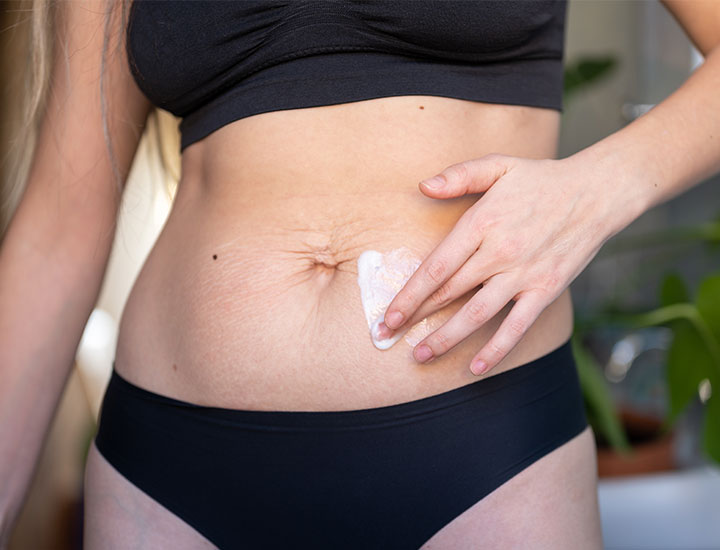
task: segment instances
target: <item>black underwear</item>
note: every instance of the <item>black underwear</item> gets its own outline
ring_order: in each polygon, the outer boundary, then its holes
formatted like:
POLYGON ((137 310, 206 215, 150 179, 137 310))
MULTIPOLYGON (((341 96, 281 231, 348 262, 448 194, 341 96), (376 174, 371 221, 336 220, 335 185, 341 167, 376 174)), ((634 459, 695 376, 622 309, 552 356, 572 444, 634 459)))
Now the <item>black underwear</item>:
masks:
POLYGON ((104 457, 129 481, 222 549, 370 549, 415 550, 461 513, 528 466, 583 431, 587 423, 569 340, 548 354, 523 365, 434 396, 378 408, 342 411, 252 411, 199 406, 143 390, 113 373, 103 401, 96 445, 104 457))

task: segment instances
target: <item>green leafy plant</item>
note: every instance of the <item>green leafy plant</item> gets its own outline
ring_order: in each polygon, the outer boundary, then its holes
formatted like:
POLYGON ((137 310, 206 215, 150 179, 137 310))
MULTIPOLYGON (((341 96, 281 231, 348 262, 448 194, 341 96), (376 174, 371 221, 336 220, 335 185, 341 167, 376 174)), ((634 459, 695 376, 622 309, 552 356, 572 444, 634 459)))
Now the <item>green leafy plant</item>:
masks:
POLYGON ((614 56, 593 56, 591 57, 584 57, 564 67, 564 81, 563 89, 566 100, 578 91, 604 79, 616 68, 618 61, 614 56))
POLYGON ((628 454, 631 448, 625 431, 622 426, 607 383, 603 375, 602 370, 591 353, 583 346, 581 333, 576 326, 571 341, 572 349, 585 404, 587 418, 595 433, 602 435, 614 449, 623 454, 628 454))
MULTIPOLYGON (((700 386, 705 385, 710 394, 705 400, 703 427, 703 448, 710 458, 720 464, 720 272, 711 273, 702 279, 693 298, 681 276, 672 270, 664 276, 660 290, 659 307, 643 313, 609 313, 594 318, 593 324, 611 324, 633 329, 662 325, 672 329, 672 341, 667 353, 666 368, 666 380, 668 391, 668 416, 665 422, 666 429, 672 426, 679 416, 699 393, 700 386)), ((595 425, 616 448, 624 448, 614 431, 617 427, 613 421, 595 425)), ((596 406, 594 401, 586 402, 591 408, 596 406)), ((612 414, 604 411, 605 415, 612 414)))
MULTIPOLYGON (((720 464, 720 271, 711 271, 700 280, 693 294, 676 269, 665 269, 661 279, 657 307, 645 312, 626 312, 611 304, 600 313, 576 323, 574 338, 576 342, 576 356, 590 421, 594 429, 616 449, 622 452, 627 450, 625 436, 617 434, 622 428, 610 397, 608 385, 598 365, 594 363, 591 355, 581 344, 585 334, 600 327, 619 327, 630 330, 654 326, 665 326, 671 330, 672 336, 665 363, 665 377, 668 398, 667 415, 662 429, 669 430, 689 404, 700 395, 700 388, 704 386, 703 437, 703 448, 711 459, 720 464)), ((603 250, 605 256, 644 249, 660 248, 666 253, 660 258, 664 265, 682 261, 667 252, 673 248, 687 250, 687 244, 703 244, 709 255, 714 258, 720 250, 720 217, 691 226, 658 230, 644 235, 622 236, 612 240, 603 250)), ((653 274, 660 272, 652 263, 644 262, 645 269, 653 274)))

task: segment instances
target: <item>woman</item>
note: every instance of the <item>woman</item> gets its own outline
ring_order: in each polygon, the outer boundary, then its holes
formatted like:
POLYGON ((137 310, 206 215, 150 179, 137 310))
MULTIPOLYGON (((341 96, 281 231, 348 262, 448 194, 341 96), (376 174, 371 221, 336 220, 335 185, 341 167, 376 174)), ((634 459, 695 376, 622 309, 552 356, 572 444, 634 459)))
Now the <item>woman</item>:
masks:
POLYGON ((665 2, 707 60, 678 91, 634 123, 571 157, 557 160, 564 3, 351 3, 154 3, 136 0, 126 22, 118 4, 106 5, 69 2, 56 5, 56 55, 42 128, 25 191, 0 252, 1 425, 3 535, 9 533, 107 263, 119 197, 112 191, 112 177, 126 178, 147 114, 155 104, 182 115, 182 177, 170 216, 136 281, 122 317, 113 374, 86 469, 86 547, 261 548, 464 548, 497 547, 600 548, 594 443, 585 420, 568 342, 573 327, 569 285, 606 241, 646 210, 697 183, 720 168, 720 98, 720 3, 665 2), (104 150, 102 104, 115 155, 104 150), (102 62, 103 36, 112 55, 102 62))

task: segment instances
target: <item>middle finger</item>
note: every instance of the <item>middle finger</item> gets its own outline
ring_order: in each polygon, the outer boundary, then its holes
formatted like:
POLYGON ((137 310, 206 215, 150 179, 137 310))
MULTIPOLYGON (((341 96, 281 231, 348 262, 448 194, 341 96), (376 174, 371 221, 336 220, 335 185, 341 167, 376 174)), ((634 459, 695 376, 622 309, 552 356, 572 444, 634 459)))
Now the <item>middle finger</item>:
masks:
POLYGON ((460 219, 449 233, 421 264, 408 280, 400 291, 389 304, 384 317, 384 322, 390 329, 397 329, 407 321, 427 298, 453 275, 478 248, 479 244, 470 231, 468 211, 460 219))

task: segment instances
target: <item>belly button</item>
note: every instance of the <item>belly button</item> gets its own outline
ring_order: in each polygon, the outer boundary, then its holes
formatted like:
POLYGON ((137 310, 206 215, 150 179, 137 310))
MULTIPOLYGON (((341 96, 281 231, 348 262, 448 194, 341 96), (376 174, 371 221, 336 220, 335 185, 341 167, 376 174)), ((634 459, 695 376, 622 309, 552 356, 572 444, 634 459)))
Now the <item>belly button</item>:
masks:
POLYGON ((316 282, 316 283, 323 287, 327 286, 333 279, 337 271, 337 262, 333 261, 313 259, 311 269, 312 277, 316 282))
POLYGON ((313 261, 313 268, 316 272, 326 274, 330 274, 330 275, 334 274, 337 268, 337 263, 332 262, 320 261, 313 261))
POLYGON ((338 265, 341 263, 337 257, 335 251, 327 240, 326 235, 321 239, 316 239, 316 241, 308 244, 309 248, 306 253, 306 257, 308 262, 308 271, 314 279, 323 285, 328 284, 338 270, 338 265))

